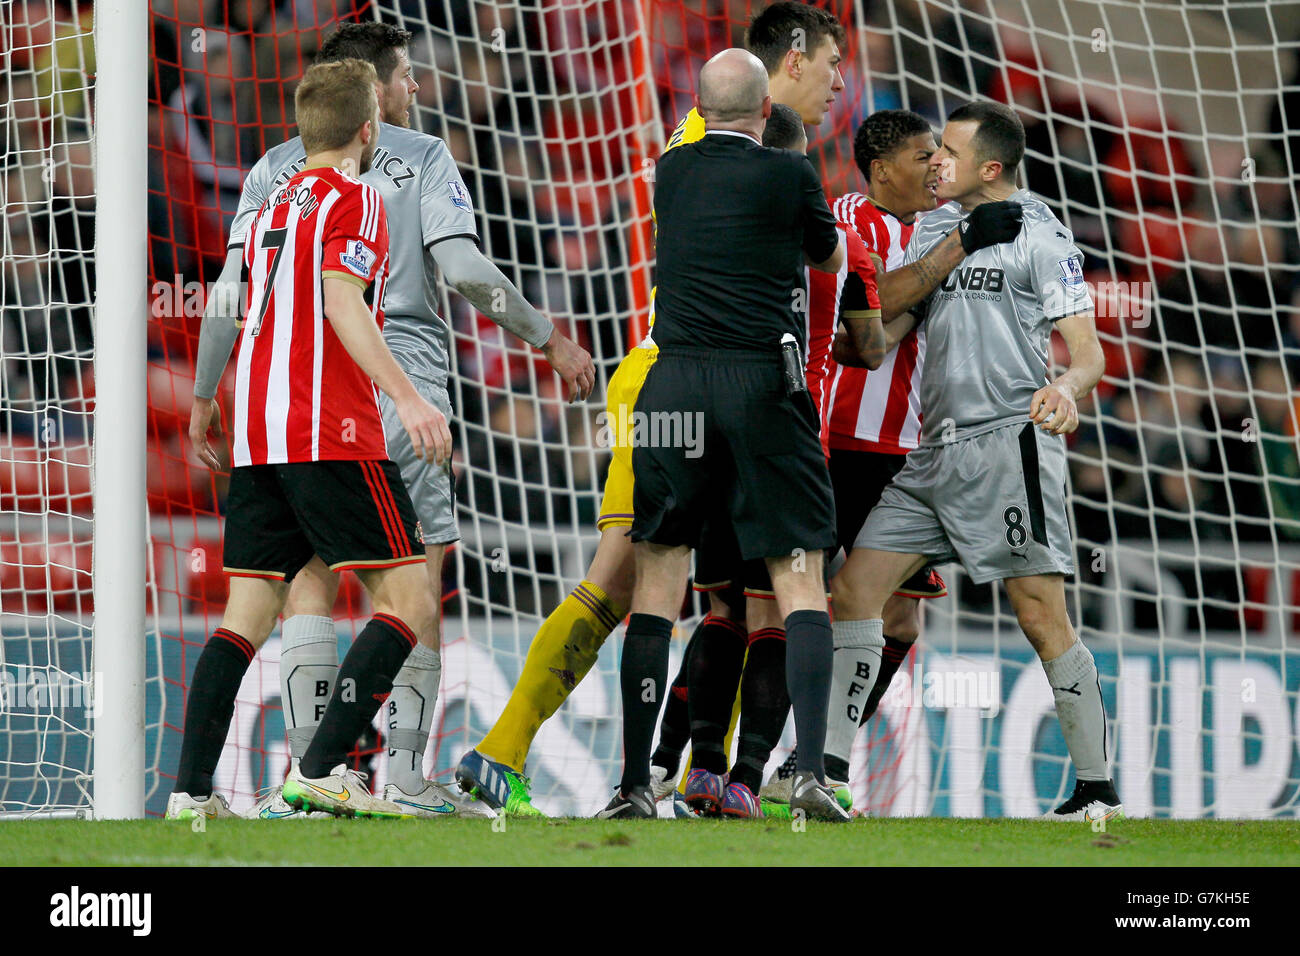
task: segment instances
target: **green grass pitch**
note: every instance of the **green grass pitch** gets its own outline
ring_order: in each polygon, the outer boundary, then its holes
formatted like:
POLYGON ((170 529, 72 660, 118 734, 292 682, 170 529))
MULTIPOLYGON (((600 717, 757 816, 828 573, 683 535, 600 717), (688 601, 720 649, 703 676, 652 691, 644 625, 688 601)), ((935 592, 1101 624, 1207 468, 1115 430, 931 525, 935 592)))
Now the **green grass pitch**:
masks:
POLYGON ((0 865, 97 866, 308 865, 577 865, 734 865, 757 866, 807 865, 1154 866, 1300 866, 1300 821, 1120 821, 1097 833, 1088 825, 1019 820, 859 819, 845 826, 810 822, 801 832, 788 821, 683 821, 506 820, 504 830, 485 820, 381 821, 355 820, 209 821, 201 833, 188 823, 171 821, 7 821, 0 824, 0 865))

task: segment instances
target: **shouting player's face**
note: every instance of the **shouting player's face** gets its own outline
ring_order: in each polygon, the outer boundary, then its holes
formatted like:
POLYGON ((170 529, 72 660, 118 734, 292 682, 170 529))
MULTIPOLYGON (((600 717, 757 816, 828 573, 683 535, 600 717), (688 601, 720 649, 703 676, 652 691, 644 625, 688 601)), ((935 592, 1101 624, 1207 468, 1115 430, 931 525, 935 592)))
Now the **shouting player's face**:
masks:
POLYGON ((931 132, 923 132, 910 137, 890 157, 883 159, 887 172, 889 185, 898 198, 899 208, 890 207, 897 215, 904 216, 931 210, 937 205, 936 192, 940 176, 931 161, 938 148, 931 132))
POLYGON ((383 87, 383 95, 380 104, 383 122, 409 129, 410 123, 409 112, 415 101, 415 95, 420 88, 414 77, 407 50, 403 48, 397 50, 398 61, 389 80, 383 87))
POLYGON ((839 48, 832 38, 827 37, 815 52, 800 57, 797 64, 798 76, 792 91, 774 99, 798 111, 804 123, 813 126, 820 125, 835 99, 836 95, 845 88, 839 65, 841 61, 839 48))
POLYGON ((936 196, 942 200, 955 200, 966 206, 968 200, 975 199, 987 184, 989 161, 978 161, 972 142, 979 123, 972 121, 947 123, 943 131, 941 143, 930 159, 930 164, 938 177, 936 196))

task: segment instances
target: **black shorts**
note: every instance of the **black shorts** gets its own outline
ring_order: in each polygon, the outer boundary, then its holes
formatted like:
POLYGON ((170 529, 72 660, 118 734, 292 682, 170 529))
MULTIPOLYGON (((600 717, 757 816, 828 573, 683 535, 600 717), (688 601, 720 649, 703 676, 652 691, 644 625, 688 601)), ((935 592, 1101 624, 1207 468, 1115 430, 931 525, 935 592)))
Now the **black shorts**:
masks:
POLYGON ((770 577, 764 558, 745 561, 740 556, 739 547, 727 516, 720 514, 706 524, 694 556, 695 572, 693 586, 696 591, 718 593, 726 604, 743 614, 744 600, 750 588, 771 591, 770 577))
POLYGON ((316 554, 334 571, 382 568, 425 561, 420 529, 408 494, 393 461, 356 461, 347 460, 244 466, 231 471, 222 559, 226 574, 290 580, 316 554))
MULTIPOLYGON (((741 557, 736 539, 727 521, 710 521, 703 531, 701 543, 695 554, 695 590, 703 592, 719 592, 728 605, 738 609, 743 607, 744 598, 776 599, 766 559, 745 560, 741 557)), ((833 549, 828 549, 823 562, 823 574, 829 570, 829 558, 833 556, 833 549)))
POLYGON ((785 394, 780 353, 669 348, 661 351, 640 392, 635 411, 639 433, 633 432, 634 512, 631 540, 697 548, 709 518, 728 517, 743 559, 774 557, 831 546, 835 539, 835 519, 830 479, 819 439, 819 418, 808 393, 785 394))
MULTIPOLYGON (((834 490, 838 538, 846 553, 852 550, 853 543, 871 511, 879 500, 884 489, 907 462, 907 455, 831 448, 829 465, 831 479, 834 490)), ((894 594, 906 597, 927 598, 946 596, 947 590, 942 579, 930 565, 926 565, 906 580, 894 594)))

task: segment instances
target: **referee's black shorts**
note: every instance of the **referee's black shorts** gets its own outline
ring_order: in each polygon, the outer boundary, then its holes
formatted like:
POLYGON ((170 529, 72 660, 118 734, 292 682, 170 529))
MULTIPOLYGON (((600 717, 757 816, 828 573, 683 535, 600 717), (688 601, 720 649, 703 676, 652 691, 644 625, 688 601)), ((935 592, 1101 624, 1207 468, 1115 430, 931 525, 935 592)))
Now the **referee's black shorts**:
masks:
POLYGON ((223 563, 226 574, 290 581, 315 553, 334 571, 379 569, 426 560, 417 519, 397 466, 391 461, 326 460, 283 464, 242 466, 232 469, 223 546, 223 563))
POLYGON ((710 517, 729 516, 742 558, 749 560, 831 547, 835 540, 835 514, 830 479, 819 439, 819 420, 809 394, 786 395, 780 352, 668 348, 662 349, 641 390, 636 407, 640 429, 633 448, 634 494, 632 540, 697 548, 710 517))
MULTIPOLYGON (((742 611, 746 598, 775 599, 775 593, 766 561, 762 559, 744 560, 740 555, 739 548, 729 522, 724 516, 720 521, 712 521, 703 529, 700 544, 695 553, 695 577, 693 585, 695 591, 718 593, 726 604, 734 610, 742 611)), ((829 570, 829 558, 834 556, 834 548, 825 551, 824 574, 829 570)))

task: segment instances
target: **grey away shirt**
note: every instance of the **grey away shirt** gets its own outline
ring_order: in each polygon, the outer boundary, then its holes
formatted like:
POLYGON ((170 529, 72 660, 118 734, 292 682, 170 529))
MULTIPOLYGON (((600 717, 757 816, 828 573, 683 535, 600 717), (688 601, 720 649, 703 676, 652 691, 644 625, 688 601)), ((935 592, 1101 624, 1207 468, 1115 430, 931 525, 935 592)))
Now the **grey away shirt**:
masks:
MULTIPOLYGON (((971 437, 1007 424, 1026 421, 1033 394, 1048 382, 1048 345, 1054 321, 1093 309, 1093 301, 1083 277, 1082 256, 1071 235, 1042 200, 1023 188, 1008 198, 1023 205, 1023 228, 1014 242, 987 247, 968 256, 913 312, 924 318, 926 333, 925 361, 921 385, 922 429, 920 444, 928 447, 971 437)), ((967 214, 956 202, 949 202, 920 219, 906 250, 905 265, 923 257, 963 220, 967 214)))
MULTIPOLYGON (((459 236, 479 239, 471 198, 444 140, 418 131, 383 123, 370 170, 360 179, 380 191, 387 215, 390 238, 390 272, 384 295, 384 339, 406 374, 446 386, 449 372, 447 324, 436 310, 435 264, 426 249, 435 242, 459 236)), ((306 159, 299 136, 269 150, 247 175, 231 230, 229 247, 242 246, 250 223, 265 199, 303 167, 306 159)))

